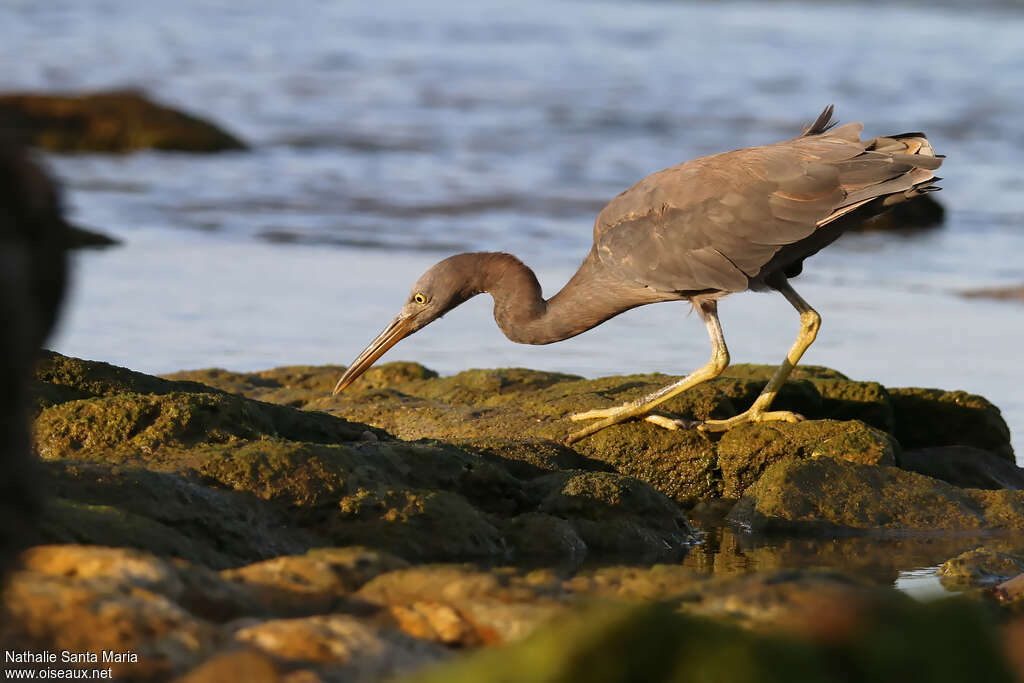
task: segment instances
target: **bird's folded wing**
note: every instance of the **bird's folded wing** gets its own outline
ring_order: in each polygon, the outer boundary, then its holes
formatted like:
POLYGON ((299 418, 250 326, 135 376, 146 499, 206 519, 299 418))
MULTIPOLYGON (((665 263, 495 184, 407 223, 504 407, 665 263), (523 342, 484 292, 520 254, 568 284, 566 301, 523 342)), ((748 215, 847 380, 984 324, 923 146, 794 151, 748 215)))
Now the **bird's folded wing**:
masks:
POLYGON ((822 226, 871 198, 905 190, 926 177, 942 160, 915 155, 918 138, 908 138, 905 145, 891 138, 859 142, 860 124, 847 124, 823 134, 702 158, 652 174, 615 198, 599 215, 595 225, 595 246, 603 263, 628 278, 661 291, 690 292, 707 290, 742 291, 782 247, 804 240, 822 226), (885 151, 871 149, 881 140, 885 151))

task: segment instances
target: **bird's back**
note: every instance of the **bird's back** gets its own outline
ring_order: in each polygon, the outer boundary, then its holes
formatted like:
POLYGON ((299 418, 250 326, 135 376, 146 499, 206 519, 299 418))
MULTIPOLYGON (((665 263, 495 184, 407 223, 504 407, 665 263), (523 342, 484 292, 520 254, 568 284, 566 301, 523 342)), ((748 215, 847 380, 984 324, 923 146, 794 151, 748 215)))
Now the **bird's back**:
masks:
POLYGON ((862 124, 852 123, 829 130, 830 107, 800 136, 788 141, 700 158, 654 173, 614 198, 598 215, 594 229, 595 252, 600 261, 621 276, 660 291, 685 293, 698 292, 736 292, 761 287, 772 272, 788 270, 838 237, 846 227, 880 211, 887 206, 933 188, 933 170, 942 164, 921 132, 859 141, 862 124))

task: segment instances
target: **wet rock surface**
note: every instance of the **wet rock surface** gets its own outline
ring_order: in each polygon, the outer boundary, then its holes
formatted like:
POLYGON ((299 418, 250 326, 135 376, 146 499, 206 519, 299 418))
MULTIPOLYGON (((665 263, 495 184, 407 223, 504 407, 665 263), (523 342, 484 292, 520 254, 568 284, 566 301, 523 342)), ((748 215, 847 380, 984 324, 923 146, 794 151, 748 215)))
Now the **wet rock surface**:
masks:
MULTIPOLYGON (((289 367, 255 373, 196 371, 158 378, 103 364, 46 353, 35 372, 33 436, 51 498, 42 512, 43 545, 28 550, 6 589, 0 639, 25 649, 134 652, 140 660, 110 663, 116 677, 138 680, 215 681, 243 670, 251 680, 490 680, 497 669, 510 680, 619 680, 643 671, 643 680, 677 680, 683 670, 736 680, 760 680, 782 662, 779 680, 877 680, 934 671, 930 680, 959 680, 969 658, 981 680, 1007 680, 1008 671, 992 614, 965 604, 920 605, 891 586, 907 566, 969 565, 970 551, 989 553, 972 576, 1013 570, 997 563, 1024 545, 1007 535, 1024 527, 1024 492, 1012 489, 1016 469, 998 410, 977 396, 927 390, 891 390, 823 368, 801 368, 781 394, 778 406, 803 412, 805 422, 754 424, 712 437, 631 422, 568 447, 566 414, 634 398, 672 378, 642 375, 594 380, 520 369, 478 370, 444 378, 414 363, 387 364, 366 373, 353 393, 329 397, 340 367, 289 367), (907 639, 888 657, 891 639, 906 630, 927 643, 957 638, 959 653, 900 669, 907 639), (499 647, 463 661, 459 653, 484 646, 499 647), (980 534, 995 534, 1002 546, 979 541, 980 534), (651 647, 674 657, 643 658, 651 647), (904 425, 908 415, 935 425, 904 425), (694 533, 688 516, 706 528, 694 533), (963 428, 951 438, 950 420, 963 428)), ((771 369, 740 365, 727 376, 669 404, 667 411, 689 417, 729 417, 755 398, 771 369)))
POLYGON ((23 143, 57 152, 123 152, 144 149, 208 152, 243 149, 244 143, 215 125, 188 114, 152 102, 137 91, 113 91, 87 94, 0 94, 0 125, 12 131, 23 143))

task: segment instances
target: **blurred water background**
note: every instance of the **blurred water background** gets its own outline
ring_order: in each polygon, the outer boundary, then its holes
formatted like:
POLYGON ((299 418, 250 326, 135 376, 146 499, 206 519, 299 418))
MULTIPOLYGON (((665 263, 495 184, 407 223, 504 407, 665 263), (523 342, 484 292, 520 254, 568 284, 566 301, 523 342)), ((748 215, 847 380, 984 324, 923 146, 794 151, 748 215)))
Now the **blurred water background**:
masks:
MULTIPOLYGON (((959 297, 958 290, 1024 282, 1024 182, 1020 170, 1024 14, 1016 3, 876 4, 789 2, 412 2, 139 2, 135 0, 51 0, 0 3, 0 91, 75 91, 138 87, 159 101, 215 120, 250 143, 249 151, 208 156, 150 152, 122 155, 52 155, 48 162, 66 184, 71 219, 123 239, 121 248, 77 253, 75 288, 54 346, 60 352, 156 373, 211 365, 246 371, 287 364, 348 363, 394 314, 420 272, 451 252, 510 250, 536 269, 548 297, 568 279, 590 247, 592 220, 604 202, 646 174, 693 157, 793 137, 830 102, 842 121, 862 120, 868 136, 924 129, 947 160, 942 171, 947 221, 940 229, 909 234, 849 234, 807 263, 796 287, 824 316, 822 332, 804 360, 892 386, 936 386, 984 394, 1003 409, 1019 450, 1024 436, 1024 373, 1018 361, 1024 335, 1024 305, 959 297)), ((706 361, 709 346, 702 325, 681 303, 641 307, 571 341, 540 348, 507 342, 490 318, 489 299, 481 296, 394 349, 387 358, 416 360, 447 375, 471 367, 524 366, 587 375, 659 371, 681 375, 706 361)), ((747 293, 722 301, 721 316, 734 362, 777 363, 797 333, 798 317, 780 295, 747 293)))

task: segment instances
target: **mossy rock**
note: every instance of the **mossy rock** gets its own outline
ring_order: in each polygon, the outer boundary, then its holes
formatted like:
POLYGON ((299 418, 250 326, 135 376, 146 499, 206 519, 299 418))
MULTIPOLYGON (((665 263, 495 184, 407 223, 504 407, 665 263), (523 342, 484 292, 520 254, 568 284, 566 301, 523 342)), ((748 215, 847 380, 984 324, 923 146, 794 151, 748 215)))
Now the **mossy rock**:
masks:
POLYGON ((953 590, 967 590, 973 588, 992 586, 1024 573, 1024 547, 1018 547, 1009 552, 1004 552, 991 548, 976 548, 946 560, 937 572, 944 587, 953 590))
POLYGON ((200 383, 187 381, 170 381, 103 362, 85 360, 66 356, 50 351, 41 351, 35 367, 34 378, 36 395, 42 397, 39 407, 47 407, 60 403, 81 398, 111 396, 124 393, 162 395, 176 392, 183 393, 219 393, 200 383))
POLYGON ((230 395, 196 382, 167 380, 98 362, 85 361, 49 353, 43 357, 36 370, 36 393, 40 411, 34 427, 37 448, 44 458, 87 457, 91 454, 113 450, 127 450, 150 453, 161 448, 223 443, 237 440, 273 437, 321 443, 348 441, 386 436, 382 431, 317 412, 305 411, 230 395))
POLYGON ((245 149, 244 145, 239 139, 213 124, 177 110, 156 104, 136 91, 110 91, 83 95, 61 94, 0 94, 0 119, 25 143, 56 152, 124 152, 143 149, 207 152, 245 149))
POLYGON ((756 482, 767 467, 786 458, 802 458, 826 456, 868 465, 895 465, 895 455, 898 445, 886 434, 859 421, 841 422, 830 420, 815 420, 796 423, 771 422, 742 425, 724 434, 717 445, 718 463, 723 482, 722 495, 729 498, 739 498, 749 486, 756 482))
MULTIPOLYGON (((644 480, 686 507, 717 497, 739 497, 768 464, 784 457, 828 455, 864 463, 893 464, 903 445, 890 434, 898 433, 893 397, 879 382, 856 382, 829 368, 799 365, 772 407, 801 413, 810 419, 796 425, 777 423, 742 426, 727 434, 706 436, 691 430, 668 431, 644 422, 628 422, 599 432, 564 449, 618 472, 644 480)), ((566 419, 573 412, 616 405, 641 397, 678 378, 657 374, 620 376, 586 380, 567 375, 518 369, 472 370, 447 378, 428 378, 425 372, 410 373, 400 362, 393 373, 387 363, 375 369, 400 380, 387 383, 374 382, 362 390, 357 386, 334 398, 323 394, 303 405, 378 426, 406 440, 427 437, 453 442, 493 457, 509 456, 503 466, 521 476, 533 476, 537 471, 507 460, 529 461, 524 452, 534 448, 547 454, 541 459, 568 463, 568 457, 547 444, 560 442, 578 426, 566 419)), ((696 419, 731 417, 750 406, 776 368, 769 366, 738 365, 728 368, 722 377, 689 390, 660 406, 656 412, 696 419)), ((957 410, 956 423, 983 432, 988 416, 967 405, 948 404, 935 416, 926 412, 903 417, 919 421, 946 419, 945 409, 957 410)), ((260 390, 254 386, 245 390, 249 396, 260 390)), ((950 433, 937 441, 955 438, 950 433)), ((909 390, 895 390, 901 397, 909 390)))
POLYGON ((786 459, 768 467, 757 482, 748 488, 728 517, 731 521, 753 531, 822 533, 838 531, 916 531, 1006 529, 1024 529, 1024 491, 960 489, 940 481, 894 467, 855 464, 828 457, 815 457, 808 459, 786 459))

